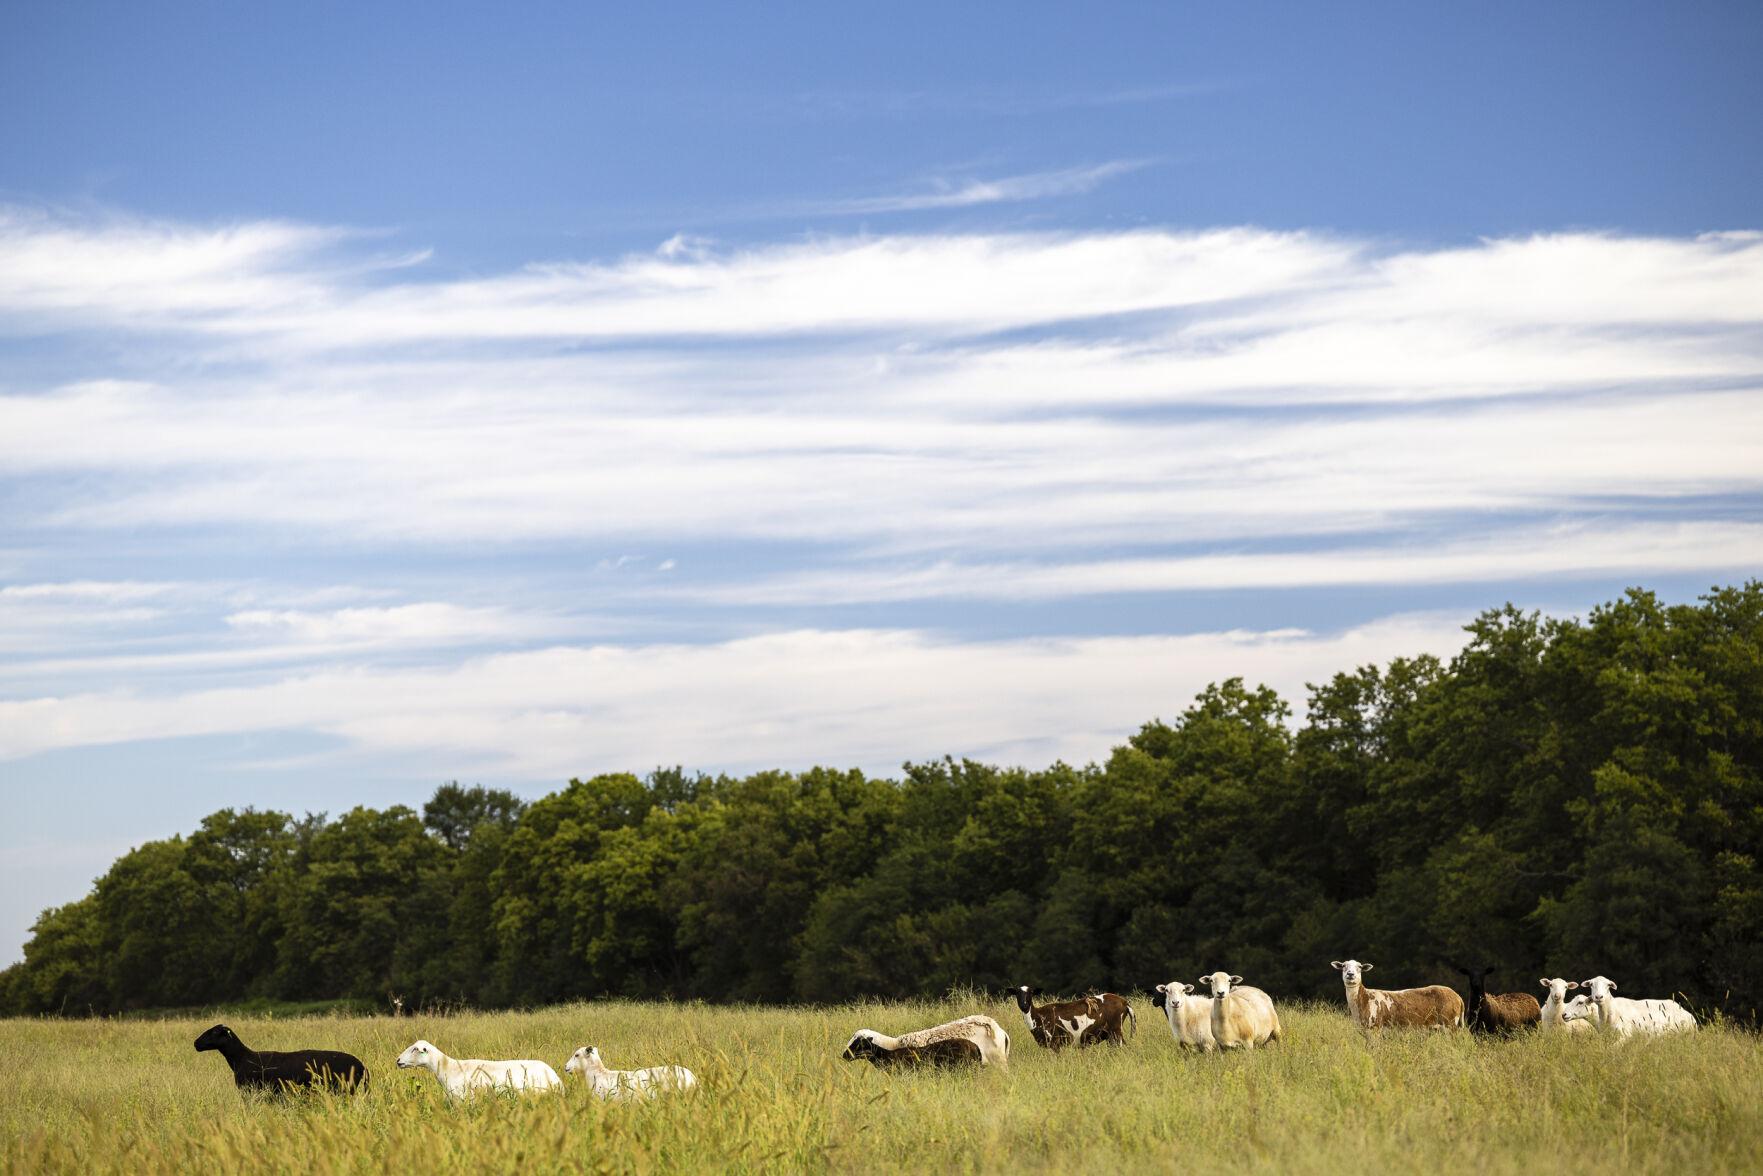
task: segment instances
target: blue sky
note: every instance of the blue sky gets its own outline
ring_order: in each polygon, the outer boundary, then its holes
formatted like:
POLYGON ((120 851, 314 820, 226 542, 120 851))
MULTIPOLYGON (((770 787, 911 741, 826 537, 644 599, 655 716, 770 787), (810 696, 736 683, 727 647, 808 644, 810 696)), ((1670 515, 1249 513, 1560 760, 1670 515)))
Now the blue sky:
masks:
POLYGON ((708 770, 837 763, 879 770, 942 753, 1026 763, 1096 758, 1138 723, 1232 673, 1273 683, 1301 707, 1304 683, 1359 663, 1457 647, 1462 621, 1503 600, 1574 614, 1639 582, 1680 600, 1763 569, 1763 10, 1753 5, 1229 6, 994 9, 675 6, 131 5, 13 5, 0 12, 0 671, 0 956, 14 956, 39 908, 76 897, 118 851, 228 804, 317 809, 418 801, 452 777, 541 793, 571 775, 676 762, 708 770))

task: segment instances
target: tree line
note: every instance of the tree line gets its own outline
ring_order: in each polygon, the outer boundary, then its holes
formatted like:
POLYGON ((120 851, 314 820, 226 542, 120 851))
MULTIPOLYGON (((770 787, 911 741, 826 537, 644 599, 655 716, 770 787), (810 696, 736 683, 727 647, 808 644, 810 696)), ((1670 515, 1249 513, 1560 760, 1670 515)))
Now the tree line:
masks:
POLYGON ((710 777, 673 769, 579 779, 529 805, 506 791, 446 784, 422 807, 357 808, 337 816, 222 809, 188 835, 144 844, 119 858, 83 898, 41 914, 21 962, 0 973, 0 1012, 65 1014, 210 1004, 254 997, 527 1005, 606 995, 776 1002, 939 995, 954 986, 1137 989, 1222 966, 1279 995, 1334 995, 1330 958, 1372 959, 1392 985, 1454 979, 1449 963, 1499 966, 1509 987, 1531 989, 1539 975, 1608 974, 1637 995, 1684 993, 1694 1005, 1753 1020, 1763 992, 1763 580, 1673 606, 1637 589, 1579 619, 1550 619, 1509 606, 1480 615, 1454 659, 1419 656, 1351 670, 1311 687, 1301 725, 1274 691, 1232 680, 1210 686, 1176 717, 1149 721, 1099 764, 1027 770, 954 760, 906 765, 899 780, 830 768, 710 777))

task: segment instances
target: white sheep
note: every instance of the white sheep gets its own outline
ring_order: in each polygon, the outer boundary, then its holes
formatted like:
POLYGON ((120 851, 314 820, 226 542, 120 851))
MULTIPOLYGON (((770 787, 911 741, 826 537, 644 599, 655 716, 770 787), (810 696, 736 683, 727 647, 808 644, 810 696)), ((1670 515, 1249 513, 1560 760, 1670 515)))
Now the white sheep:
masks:
POLYGON ((1183 1048, 1196 1048, 1208 1053, 1218 1048, 1212 1030, 1212 1001, 1208 996, 1195 996, 1195 984, 1173 981, 1157 985, 1153 1002, 1163 1009, 1173 1036, 1183 1048))
POLYGON ((1577 997, 1570 1003, 1565 996, 1568 990, 1579 988, 1579 983, 1559 978, 1541 978, 1540 983, 1548 994, 1541 1008, 1539 1027, 1544 1033, 1557 1032, 1584 1033, 1595 1030, 1596 1014, 1595 1008, 1589 1018, 1579 1015, 1569 1019, 1566 1015, 1566 1009, 1578 1003, 1582 998, 1577 997))
POLYGON ((1254 1048, 1281 1039, 1281 1025, 1270 996, 1261 989, 1241 984, 1242 977, 1218 971, 1199 979, 1211 989, 1210 1014, 1212 1036, 1220 1049, 1254 1048))
POLYGON ((457 1099, 468 1097, 483 1090, 504 1089, 527 1092, 562 1088, 562 1080, 548 1063, 537 1060, 517 1060, 499 1061, 451 1058, 426 1040, 418 1040, 399 1055, 397 1065, 399 1069, 424 1068, 433 1073, 449 1097, 457 1099))
POLYGON ((644 1098, 664 1092, 691 1089, 697 1085, 697 1079, 691 1070, 683 1066, 669 1065, 629 1071, 612 1070, 605 1065, 596 1046, 584 1046, 575 1050, 564 1067, 567 1073, 580 1074, 597 1097, 610 1100, 644 1098))
POLYGON ((1613 996, 1618 984, 1602 976, 1596 976, 1582 983, 1590 992, 1590 1003, 1598 1009, 1600 1026, 1622 1037, 1640 1034, 1659 1034, 1683 1031, 1693 1031, 1698 1027, 1694 1017, 1673 999, 1632 999, 1613 996))

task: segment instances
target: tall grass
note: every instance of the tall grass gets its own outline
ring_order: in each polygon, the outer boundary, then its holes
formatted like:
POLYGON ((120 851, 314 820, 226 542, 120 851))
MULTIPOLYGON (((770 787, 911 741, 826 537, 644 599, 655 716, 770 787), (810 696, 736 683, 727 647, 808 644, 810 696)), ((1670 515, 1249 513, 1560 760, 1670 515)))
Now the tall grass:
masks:
POLYGON ((241 1097, 219 1056, 194 1053, 191 1042, 210 1021, 0 1021, 0 1145, 9 1171, 142 1173, 229 1170, 328 1172, 605 1171, 1160 1171, 1214 1164, 1227 1171, 1457 1170, 1483 1172, 1756 1171, 1763 1152, 1763 1041, 1732 1030, 1630 1044, 1534 1037, 1491 1043, 1460 1033, 1360 1034, 1339 1006, 1281 1006, 1287 1041, 1255 1054, 1207 1057, 1179 1051, 1149 1001, 1139 1001, 1140 1032, 1127 1046, 1051 1054, 1034 1047, 1013 1005, 985 1008, 1013 1033, 1010 1071, 887 1073, 836 1058, 852 1030, 863 1026, 898 1033, 977 1010, 965 1002, 784 1010, 613 1002, 441 1018, 317 1017, 229 1020, 253 1048, 338 1047, 362 1056, 374 1076, 359 1097, 241 1097), (701 1090, 641 1105, 600 1104, 572 1079, 565 1096, 494 1096, 450 1106, 429 1074, 395 1070, 395 1055, 418 1036, 457 1056, 546 1058, 559 1068, 576 1045, 597 1044, 614 1068, 679 1062, 698 1072, 701 1090))

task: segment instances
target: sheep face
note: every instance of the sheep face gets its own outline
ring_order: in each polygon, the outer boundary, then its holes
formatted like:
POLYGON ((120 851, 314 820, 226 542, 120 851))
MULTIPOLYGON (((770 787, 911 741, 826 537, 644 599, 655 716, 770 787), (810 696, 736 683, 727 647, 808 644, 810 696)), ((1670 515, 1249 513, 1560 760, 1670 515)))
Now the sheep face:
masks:
POLYGON ((1200 977, 1200 983, 1208 985, 1212 1000, 1221 1000, 1227 996, 1233 987, 1242 983, 1243 978, 1239 975, 1226 974, 1220 971, 1200 977))
POLYGON ((605 1066, 597 1048, 593 1046, 584 1046, 576 1050, 566 1063, 565 1072, 585 1075, 604 1070, 605 1066))
POLYGON ((860 1060, 873 1058, 884 1051, 876 1041, 874 1031, 865 1029, 856 1032, 846 1046, 841 1056, 845 1060, 860 1060))
POLYGON ((1541 978, 1540 983, 1542 988, 1548 992, 1548 998, 1558 1003, 1565 1002, 1567 991, 1580 987, 1579 983, 1558 978, 1541 978))
POLYGON ((1166 1009, 1169 1013, 1180 1014, 1184 1007, 1197 999, 1202 1000, 1207 998, 1191 996, 1196 990, 1194 984, 1172 982, 1157 986, 1157 995, 1154 999, 1157 1005, 1166 1009))
POLYGON ((396 1064, 399 1069, 416 1068, 425 1068, 436 1071, 438 1052, 428 1041, 419 1039, 399 1055, 396 1064))
POLYGON ((1026 1015, 1032 1010, 1032 998, 1040 994, 1040 990, 1030 985, 1024 985, 1015 987, 1012 991, 1020 1010, 1026 1015))
POLYGON ((1562 1020, 1566 1022, 1595 1017, 1595 1009, 1589 997, 1582 994, 1565 1003, 1562 1008, 1562 1020))
POLYGON ((1344 984, 1351 987, 1362 983, 1363 975, 1373 969, 1373 965, 1350 959, 1345 961, 1332 961, 1330 966, 1341 973, 1344 984))
POLYGON ((230 1028, 223 1024, 217 1024, 204 1032, 195 1040, 194 1047, 196 1051, 220 1050, 231 1044, 237 1043, 239 1039, 230 1028))
POLYGON ((1583 987, 1588 990, 1593 1001, 1603 1001, 1618 989, 1618 985, 1606 977, 1600 975, 1582 982, 1583 987))

